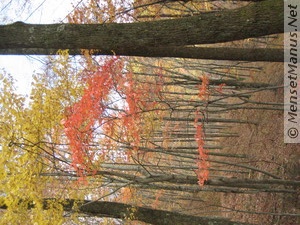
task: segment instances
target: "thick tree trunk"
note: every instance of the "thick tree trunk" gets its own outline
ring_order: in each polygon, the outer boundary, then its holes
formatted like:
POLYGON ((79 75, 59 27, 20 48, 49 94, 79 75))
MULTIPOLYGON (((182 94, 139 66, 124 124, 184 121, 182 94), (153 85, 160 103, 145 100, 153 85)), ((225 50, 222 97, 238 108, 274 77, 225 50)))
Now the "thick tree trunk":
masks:
MULTIPOLYGON (((90 201, 81 201, 76 203, 76 201, 72 199, 67 199, 63 201, 63 205, 64 211, 74 211, 75 202, 78 207, 78 213, 83 213, 87 214, 91 216, 100 217, 107 217, 123 219, 127 217, 128 218, 132 208, 136 211, 132 214, 136 221, 137 220, 157 225, 208 225, 212 224, 217 225, 251 225, 247 223, 233 222, 224 218, 206 217, 194 216, 167 211, 135 206, 131 205, 114 202, 90 201)), ((44 208, 47 209, 51 203, 51 201, 56 199, 44 199, 44 208)), ((5 209, 7 208, 5 204, 1 204, 0 208, 5 209)), ((29 209, 34 207, 34 204, 28 204, 29 209)))
MULTIPOLYGON (((137 49, 119 50, 118 55, 132 56, 151 57, 165 57, 188 58, 195 59, 218 60, 243 61, 248 61, 283 62, 284 58, 284 51, 281 49, 274 49, 266 48, 268 49, 258 48, 251 49, 249 48, 222 48, 200 47, 184 47, 181 46, 177 47, 160 47, 146 48, 148 47, 137 49)), ((0 49, 0 55, 53 55, 57 54, 57 49, 26 48, 17 49, 16 47, 11 49, 0 49)), ((112 55, 117 54, 111 51, 110 52, 96 51, 91 51, 91 54, 96 55, 112 55)), ((70 55, 78 55, 82 54, 82 50, 78 49, 70 49, 69 52, 70 55)))
POLYGON ((0 26, 0 53, 8 52, 13 50, 30 49, 34 49, 37 55, 39 50, 48 49, 54 51, 61 49, 68 49, 72 50, 83 49, 94 49, 104 54, 120 54, 127 55, 127 53, 142 55, 143 48, 170 47, 199 44, 215 43, 238 40, 252 37, 256 37, 283 32, 283 0, 267 0, 261 2, 249 4, 248 6, 239 9, 216 12, 206 13, 196 16, 178 19, 124 24, 66 24, 36 25, 32 24, 16 23, 9 25, 0 26))

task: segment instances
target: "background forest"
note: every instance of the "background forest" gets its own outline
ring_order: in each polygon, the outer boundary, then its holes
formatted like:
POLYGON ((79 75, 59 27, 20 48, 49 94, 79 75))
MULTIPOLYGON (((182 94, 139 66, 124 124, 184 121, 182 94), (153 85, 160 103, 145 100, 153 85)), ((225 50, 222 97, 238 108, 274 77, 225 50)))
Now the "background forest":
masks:
MULTIPOLYGON (((0 44, 0 54, 45 54, 43 73, 34 73, 30 98, 17 94, 13 75, 6 73, 4 68, 0 73, 0 110, 1 116, 0 149, 1 211, 0 224, 179 224, 271 224, 290 225, 299 223, 299 193, 300 179, 299 145, 283 143, 283 40, 283 26, 263 36, 255 32, 248 38, 225 42, 226 34, 220 41, 207 30, 203 38, 210 38, 203 44, 164 44, 164 40, 157 39, 155 44, 142 47, 140 42, 132 42, 132 52, 120 49, 66 49, 10 48, 0 44)), ((272 10, 282 9, 283 4, 280 0, 267 1, 137 0, 132 2, 123 0, 90 1, 76 1, 73 11, 66 15, 65 24, 100 24, 104 27, 111 23, 123 24, 170 20, 179 21, 189 18, 217 18, 223 14, 234 15, 273 4, 272 10)), ((257 18, 272 15, 262 10, 257 10, 257 18)), ((14 24, 20 30, 28 25, 14 24)), ((30 1, 23 1, 24 7, 30 6, 30 1)), ((237 28, 234 23, 228 33, 237 28)), ((262 21, 253 19, 258 24, 262 21)))

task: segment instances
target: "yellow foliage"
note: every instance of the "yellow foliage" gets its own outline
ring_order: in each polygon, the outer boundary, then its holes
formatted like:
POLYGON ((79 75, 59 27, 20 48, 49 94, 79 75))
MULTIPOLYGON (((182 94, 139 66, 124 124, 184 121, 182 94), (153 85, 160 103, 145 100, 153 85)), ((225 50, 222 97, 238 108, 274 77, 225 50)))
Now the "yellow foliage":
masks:
POLYGON ((49 59, 53 67, 51 72, 43 74, 34 74, 33 85, 30 102, 25 104, 25 98, 15 93, 14 81, 11 76, 4 72, 0 74, 0 176, 1 188, 0 186, 1 203, 4 203, 7 207, 1 218, 0 224, 36 224, 40 225, 53 224, 61 224, 64 222, 62 205, 58 202, 52 202, 46 211, 43 207, 43 198, 48 197, 53 197, 59 199, 68 193, 67 189, 70 188, 70 181, 50 174, 58 172, 60 167, 65 168, 68 164, 67 146, 60 143, 65 143, 62 121, 65 116, 65 108, 73 102, 82 94, 83 86, 78 84, 78 78, 79 74, 74 74, 67 51, 59 51, 60 57, 49 59), (57 179, 61 180, 58 182, 54 181, 57 179), (33 206, 30 210, 28 206, 33 206))

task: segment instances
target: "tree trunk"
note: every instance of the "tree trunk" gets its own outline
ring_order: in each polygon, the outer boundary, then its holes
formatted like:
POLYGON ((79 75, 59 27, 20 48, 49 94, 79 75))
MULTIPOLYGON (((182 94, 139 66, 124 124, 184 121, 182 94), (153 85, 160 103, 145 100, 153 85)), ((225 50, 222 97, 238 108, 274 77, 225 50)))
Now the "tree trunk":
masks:
MULTIPOLYGON (((172 47, 158 47, 148 48, 146 47, 137 49, 119 50, 118 55, 132 56, 151 57, 168 57, 185 58, 196 59, 217 60, 240 61, 250 61, 279 62, 283 62, 284 58, 284 53, 283 49, 261 48, 227 48, 197 47, 193 47, 176 46, 172 47)), ((0 49, 0 55, 57 55, 57 49, 28 48, 11 48, 9 49, 0 49)), ((91 51, 91 54, 96 55, 112 55, 117 54, 112 51, 108 52, 98 51, 91 51)), ((78 55, 82 54, 82 49, 70 49, 69 52, 70 55, 78 55)))
POLYGON ((283 0, 267 0, 261 2, 249 4, 248 6, 238 9, 216 12, 204 13, 200 15, 190 17, 171 20, 122 24, 113 23, 109 24, 55 24, 47 25, 25 24, 21 22, 0 26, 0 52, 13 52, 13 50, 23 50, 13 54, 23 54, 24 49, 34 49, 36 55, 41 50, 47 49, 55 52, 59 49, 68 49, 72 50, 85 49, 93 49, 103 54, 108 54, 127 55, 127 53, 141 55, 144 48, 167 47, 225 42, 279 33, 284 32, 283 19, 283 0))
MULTIPOLYGON (((162 210, 150 209, 152 208, 139 207, 127 204, 120 203, 114 202, 92 201, 81 201, 77 202, 73 199, 65 199, 62 204, 63 204, 64 211, 74 211, 75 203, 78 207, 78 213, 83 213, 87 214, 91 216, 100 217, 107 217, 123 219, 129 217, 129 213, 133 212, 133 215, 130 216, 137 220, 142 221, 147 223, 163 225, 207 225, 211 224, 218 225, 251 225, 247 223, 234 222, 224 218, 206 217, 195 216, 162 210)), ((51 204, 52 200, 55 201, 55 199, 43 199, 43 205, 46 210, 51 204)), ((28 203, 28 209, 34 208, 34 203, 28 203)), ((8 207, 3 203, 0 208, 5 209, 8 207)))

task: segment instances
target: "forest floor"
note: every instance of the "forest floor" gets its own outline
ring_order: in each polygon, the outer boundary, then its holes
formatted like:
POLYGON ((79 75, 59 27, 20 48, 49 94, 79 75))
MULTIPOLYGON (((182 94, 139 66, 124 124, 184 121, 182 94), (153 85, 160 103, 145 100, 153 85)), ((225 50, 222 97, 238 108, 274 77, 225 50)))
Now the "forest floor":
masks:
MULTIPOLYGON (((300 180, 300 144, 284 144, 283 127, 284 122, 283 117, 283 111, 277 110, 254 110, 245 109, 232 111, 227 116, 232 118, 258 122, 258 125, 248 124, 240 124, 233 127, 229 131, 238 133, 240 137, 227 138, 221 141, 226 150, 231 153, 246 154, 250 157, 247 165, 250 165, 272 173, 284 179, 300 180)), ((300 218, 291 216, 279 216, 275 214, 300 214, 300 201, 299 194, 300 190, 298 189, 296 194, 269 193, 245 194, 232 194, 230 193, 222 194, 221 201, 222 206, 231 209, 224 213, 225 216, 235 221, 242 221, 257 224, 284 225, 291 225, 300 224, 300 218)), ((283 81, 284 67, 283 63, 253 63, 253 66, 262 67, 261 71, 251 75, 252 82, 260 82, 278 85, 283 85, 283 81)), ((283 103, 283 88, 274 90, 259 92, 252 95, 251 100, 263 102, 270 102, 283 103)), ((253 178, 267 178, 258 173, 252 174, 253 178)), ((272 42, 279 45, 282 40, 282 35, 272 42)), ((238 159, 234 162, 239 162, 238 159)))

